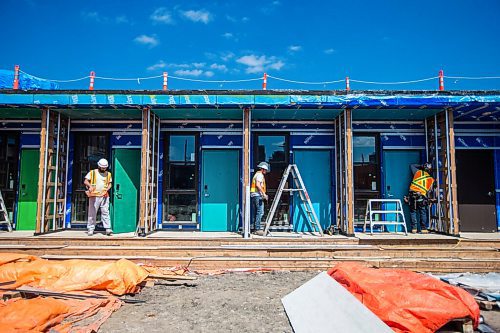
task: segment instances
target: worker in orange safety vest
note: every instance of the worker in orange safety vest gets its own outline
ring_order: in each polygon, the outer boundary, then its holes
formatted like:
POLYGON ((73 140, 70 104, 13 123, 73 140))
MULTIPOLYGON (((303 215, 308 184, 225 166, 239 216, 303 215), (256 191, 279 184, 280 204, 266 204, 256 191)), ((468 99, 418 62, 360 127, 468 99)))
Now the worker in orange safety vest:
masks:
POLYGON ((435 185, 435 181, 431 174, 432 165, 429 163, 425 163, 421 165, 412 164, 410 167, 413 174, 413 178, 409 188, 409 194, 408 198, 405 198, 410 207, 411 227, 411 232, 415 233, 419 232, 424 233, 428 233, 427 227, 428 207, 430 202, 429 197, 430 193, 435 185))

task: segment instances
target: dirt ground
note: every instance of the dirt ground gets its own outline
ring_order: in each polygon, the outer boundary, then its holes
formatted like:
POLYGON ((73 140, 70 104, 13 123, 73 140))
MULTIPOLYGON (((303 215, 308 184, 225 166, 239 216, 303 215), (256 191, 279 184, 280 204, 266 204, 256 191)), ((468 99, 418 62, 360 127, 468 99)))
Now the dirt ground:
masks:
MULTIPOLYGON (((214 276, 201 276, 190 285, 184 284, 163 282, 151 288, 146 288, 134 298, 145 300, 146 303, 134 305, 126 304, 106 321, 98 332, 144 332, 148 333, 161 332, 293 332, 281 303, 281 298, 301 285, 320 272, 272 272, 270 273, 236 273, 214 276)), ((484 311, 484 315, 487 323, 500 333, 500 311, 484 311)))

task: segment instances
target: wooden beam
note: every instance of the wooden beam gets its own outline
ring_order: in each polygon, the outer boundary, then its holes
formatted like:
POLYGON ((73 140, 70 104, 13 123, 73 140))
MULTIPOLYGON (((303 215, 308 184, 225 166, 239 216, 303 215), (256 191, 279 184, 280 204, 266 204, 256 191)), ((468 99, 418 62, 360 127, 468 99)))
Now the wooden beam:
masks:
POLYGON ((48 107, 41 110, 41 120, 40 143, 40 147, 39 170, 38 189, 37 200, 37 209, 36 222, 35 233, 41 233, 42 220, 45 216, 42 216, 43 206, 44 205, 43 200, 44 183, 45 171, 45 160, 47 133, 46 129, 47 125, 47 118, 49 111, 48 107))
POLYGON ((451 203, 451 207, 453 214, 453 221, 452 219, 453 227, 453 235, 459 235, 459 218, 458 211, 457 190, 456 167, 455 147, 454 124, 453 110, 451 108, 446 111, 448 114, 448 126, 449 144, 450 168, 449 172, 451 177, 451 194, 452 198, 451 203))
POLYGON ((347 108, 345 112, 346 131, 345 135, 346 145, 347 165, 346 164, 347 173, 346 186, 347 214, 347 221, 348 223, 347 234, 352 235, 354 234, 354 188, 353 179, 354 181, 353 172, 353 145, 352 141, 353 137, 352 130, 352 109, 347 108))
POLYGON ((245 238, 249 237, 248 233, 250 228, 250 203, 246 201, 250 199, 247 196, 247 191, 250 185, 250 119, 250 108, 243 108, 243 183, 242 187, 243 209, 243 233, 245 238))
POLYGON ((139 234, 144 235, 145 226, 147 222, 146 219, 148 215, 146 202, 148 193, 148 188, 147 183, 149 167, 148 165, 149 143, 149 117, 150 109, 145 107, 142 111, 142 125, 141 164, 141 175, 140 198, 139 221, 139 234))

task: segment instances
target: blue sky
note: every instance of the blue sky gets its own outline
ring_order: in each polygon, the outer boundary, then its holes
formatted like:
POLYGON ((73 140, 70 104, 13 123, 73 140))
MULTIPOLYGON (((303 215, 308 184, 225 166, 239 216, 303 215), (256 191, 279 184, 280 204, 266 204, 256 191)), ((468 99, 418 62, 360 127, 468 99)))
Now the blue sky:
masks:
MULTIPOLYGON (((130 78, 156 76, 166 71, 172 76, 203 80, 233 80, 259 78, 265 72, 272 76, 299 81, 332 81, 349 77, 359 80, 385 82, 404 81, 434 77, 442 68, 447 76, 500 76, 500 0, 465 1, 461 0, 378 1, 374 0, 334 1, 319 0, 297 1, 189 1, 153 0, 149 1, 105 0, 72 1, 0 0, 0 26, 3 32, 0 56, 0 69, 11 69, 18 63, 22 70, 40 77, 55 79, 73 79, 88 75, 90 70, 103 77, 130 78)), ((238 83, 201 83, 171 79, 168 84, 170 89, 261 89, 261 81, 238 83)), ((162 81, 160 77, 154 80, 128 81, 110 81, 96 80, 96 89, 161 89, 162 81)), ((478 80, 446 79, 446 89, 500 89, 500 80, 478 80)), ((405 85, 374 85, 351 82, 351 89, 437 89, 437 80, 405 85)), ((293 84, 269 78, 268 89, 344 89, 344 83, 313 85, 293 84)), ((61 88, 87 88, 88 80, 69 84, 61 84, 61 88)))

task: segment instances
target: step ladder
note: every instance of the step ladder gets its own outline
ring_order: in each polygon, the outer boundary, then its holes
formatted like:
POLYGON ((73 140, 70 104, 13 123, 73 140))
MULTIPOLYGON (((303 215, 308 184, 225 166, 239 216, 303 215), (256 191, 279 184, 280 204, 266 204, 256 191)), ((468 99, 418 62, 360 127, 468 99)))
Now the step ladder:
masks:
POLYGON ((5 204, 1 191, 0 192, 0 224, 7 224, 8 231, 11 232, 12 232, 12 226, 5 204))
POLYGON ((291 163, 286 169, 283 175, 269 212, 266 219, 264 232, 264 236, 272 236, 269 231, 271 224, 280 200, 283 192, 297 192, 304 208, 307 221, 311 227, 312 231, 317 233, 319 237, 323 236, 323 231, 318 219, 299 171, 297 165, 291 163), (290 173, 293 179, 294 188, 285 188, 290 173))

